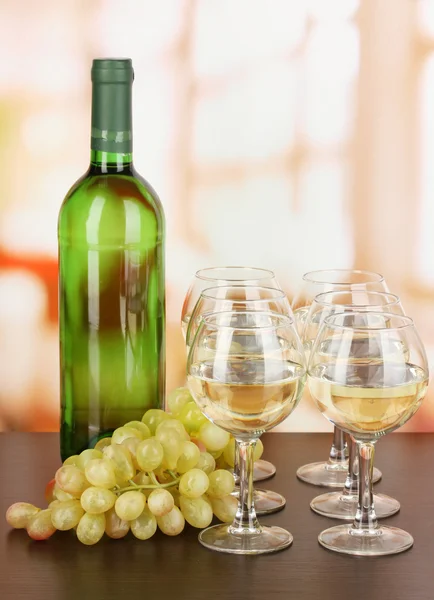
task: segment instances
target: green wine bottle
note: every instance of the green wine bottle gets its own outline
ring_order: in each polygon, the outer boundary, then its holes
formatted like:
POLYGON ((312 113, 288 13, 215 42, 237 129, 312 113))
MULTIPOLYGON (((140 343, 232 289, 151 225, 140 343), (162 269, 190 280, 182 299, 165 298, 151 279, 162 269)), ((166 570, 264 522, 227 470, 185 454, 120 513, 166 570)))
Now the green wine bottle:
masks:
POLYGON ((59 297, 61 412, 61 453, 62 459, 86 449, 127 421, 140 419, 146 410, 153 407, 162 407, 165 389, 165 345, 164 216, 160 200, 150 185, 136 173, 132 161, 132 84, 134 76, 131 59, 96 59, 92 66, 92 106, 91 159, 88 171, 70 189, 61 207, 58 224, 59 258, 59 297))

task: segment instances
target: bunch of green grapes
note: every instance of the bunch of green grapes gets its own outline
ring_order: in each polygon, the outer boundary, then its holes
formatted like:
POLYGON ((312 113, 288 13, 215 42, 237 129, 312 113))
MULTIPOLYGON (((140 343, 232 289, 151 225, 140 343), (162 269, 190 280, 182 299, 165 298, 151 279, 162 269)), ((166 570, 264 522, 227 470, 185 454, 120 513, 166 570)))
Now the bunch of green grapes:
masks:
MULTIPOLYGON (((115 430, 111 436, 100 439, 93 449, 86 449, 81 454, 68 457, 45 488, 45 495, 48 506, 42 510, 29 503, 19 502, 12 505, 6 513, 6 521, 14 528, 25 528, 32 539, 45 541, 57 531, 75 530, 79 542, 88 545, 96 544, 106 533, 112 539, 125 537, 129 531, 140 540, 151 538, 158 528, 166 535, 174 536, 183 532, 186 520, 192 527, 203 528, 209 526, 214 515, 223 522, 231 522, 236 514, 237 500, 234 494, 234 478, 230 469, 234 463, 234 441, 229 434, 209 421, 197 406, 186 388, 177 388, 168 397, 169 413, 156 409, 147 410, 141 421, 131 421, 115 430)), ((255 460, 262 454, 262 444, 258 444, 255 460)))

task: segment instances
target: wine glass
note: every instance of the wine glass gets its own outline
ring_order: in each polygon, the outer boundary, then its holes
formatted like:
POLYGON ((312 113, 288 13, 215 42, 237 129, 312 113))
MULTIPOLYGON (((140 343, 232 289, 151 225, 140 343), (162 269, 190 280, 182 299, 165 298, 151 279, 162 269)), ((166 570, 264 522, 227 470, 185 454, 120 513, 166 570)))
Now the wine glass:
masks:
POLYGON ((181 326, 184 339, 186 339, 187 328, 194 308, 203 290, 216 287, 225 286, 255 286, 268 287, 281 289, 272 270, 253 267, 244 267, 230 266, 228 267, 213 267, 202 269, 197 271, 187 293, 183 304, 181 316, 181 326))
MULTIPOLYGON (((190 347, 203 317, 213 313, 224 312, 265 311, 284 315, 292 317, 292 311, 286 295, 282 290, 264 287, 234 285, 209 288, 202 292, 191 315, 186 335, 186 347, 190 347)), ((255 489, 253 493, 256 512, 259 516, 276 512, 284 508, 286 501, 282 495, 274 491, 263 489, 255 489)), ((238 460, 239 454, 237 444, 235 440, 234 472, 235 480, 239 484, 239 467, 238 460)))
MULTIPOLYGON (((372 291, 385 292, 389 291, 382 275, 371 271, 344 269, 326 270, 307 272, 303 277, 302 285, 297 295, 293 299, 292 308, 301 334, 312 302, 318 294, 330 291, 372 291)), ((328 460, 304 465, 297 470, 297 477, 303 481, 318 486, 342 488, 345 483, 348 465, 346 440, 342 431, 335 427, 333 436, 333 440, 328 460)))
MULTIPOLYGON (((191 315, 198 300, 203 290, 211 287, 240 285, 245 286, 262 286, 272 288, 281 289, 274 274, 271 270, 254 267, 246 267, 230 266, 228 267, 213 267, 202 269, 197 271, 186 295, 183 306, 181 316, 181 326, 184 338, 185 339, 191 315)), ((261 459, 255 461, 254 470, 254 481, 262 481, 271 478, 276 472, 276 468, 271 462, 261 459)))
MULTIPOLYGON (((401 315, 405 314, 398 296, 390 293, 380 292, 370 292, 363 290, 354 290, 346 292, 326 292, 316 296, 308 312, 302 336, 307 359, 319 329, 325 318, 330 315, 356 311, 361 313, 376 312, 386 312, 401 315)), ((349 463, 346 481, 342 491, 322 494, 313 499, 310 505, 315 512, 324 516, 341 519, 354 519, 357 509, 359 480, 358 475, 358 462, 357 444, 349 435, 349 463)), ((399 511, 400 505, 398 501, 388 496, 381 494, 375 494, 374 499, 377 517, 382 518, 390 516, 399 511)), ((374 467, 373 476, 373 484, 381 478, 381 472, 374 467)))
POLYGON ((273 428, 293 411, 301 397, 306 375, 304 352, 293 320, 289 317, 268 312, 246 311, 238 312, 216 313, 205 317, 200 324, 190 351, 187 366, 188 384, 195 401, 207 417, 217 425, 232 434, 238 442, 240 458, 240 492, 237 512, 233 524, 222 524, 207 528, 200 533, 199 540, 204 546, 217 551, 239 554, 260 554, 274 552, 290 545, 293 539, 291 534, 282 528, 261 526, 258 522, 253 501, 253 456, 256 443, 262 433, 273 428))
POLYGON ((355 439, 359 450, 359 501, 353 525, 345 524, 330 528, 322 532, 318 539, 321 545, 336 552, 364 556, 376 556, 402 552, 413 545, 413 538, 409 533, 397 528, 378 524, 373 498, 372 473, 375 443, 380 437, 395 430, 405 424, 418 409, 425 395, 428 383, 428 363, 423 345, 410 318, 392 313, 376 312, 351 312, 327 316, 321 327, 311 352, 308 369, 310 390, 315 402, 323 415, 355 439))

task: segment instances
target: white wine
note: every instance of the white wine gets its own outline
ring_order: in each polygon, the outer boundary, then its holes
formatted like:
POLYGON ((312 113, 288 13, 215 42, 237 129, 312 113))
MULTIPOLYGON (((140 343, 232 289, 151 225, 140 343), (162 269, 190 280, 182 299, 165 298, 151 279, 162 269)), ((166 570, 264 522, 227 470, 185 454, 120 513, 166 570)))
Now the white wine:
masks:
POLYGON ((314 400, 320 409, 335 425, 359 439, 373 439, 396 429, 408 421, 419 407, 425 395, 428 383, 428 376, 425 370, 409 363, 400 362, 370 363, 366 362, 353 364, 335 363, 321 363, 312 368, 309 374, 309 388, 314 400))
POLYGON ((305 381, 305 368, 300 364, 291 361, 267 360, 256 358, 229 358, 220 360, 216 357, 212 360, 206 360, 192 365, 188 381, 190 390, 203 411, 214 423, 235 435, 239 433, 261 433, 272 428, 285 419, 293 410, 299 402, 305 381))

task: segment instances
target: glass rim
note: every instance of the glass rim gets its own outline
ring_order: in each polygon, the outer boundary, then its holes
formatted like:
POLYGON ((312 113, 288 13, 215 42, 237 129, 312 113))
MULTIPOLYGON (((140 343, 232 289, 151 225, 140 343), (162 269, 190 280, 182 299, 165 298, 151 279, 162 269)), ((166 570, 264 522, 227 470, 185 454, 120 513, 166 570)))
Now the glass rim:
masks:
POLYGON ((314 284, 323 284, 338 285, 349 286, 362 285, 368 283, 384 283, 384 276, 378 272, 360 269, 328 269, 320 270, 322 269, 308 272, 303 275, 302 280, 314 284), (315 279, 314 276, 320 273, 328 273, 342 274, 345 273, 352 273, 362 275, 367 275, 374 276, 374 278, 370 280, 358 282, 327 281, 323 279, 315 279))
POLYGON ((219 270, 230 269, 236 269, 248 271, 254 271, 261 272, 265 275, 254 277, 244 280, 246 282, 253 281, 251 282, 259 281, 262 279, 266 279, 271 278, 275 279, 275 273, 271 270, 259 267, 235 266, 224 266, 222 267, 209 267, 202 269, 197 270, 195 274, 196 278, 207 281, 216 281, 219 279, 230 282, 231 281, 240 281, 240 279, 235 277, 219 278, 218 279, 211 277, 207 276, 207 272, 219 270))
POLYGON ((368 296, 384 297, 388 297, 393 300, 382 305, 380 304, 360 304, 334 303, 325 301, 325 296, 331 296, 351 293, 351 291, 343 290, 333 291, 323 292, 315 296, 312 302, 323 306, 355 307, 353 312, 357 312, 357 309, 361 308, 374 307, 373 313, 375 311, 375 307, 388 306, 395 306, 401 303, 400 297, 395 294, 388 292, 365 290, 353 290, 353 291, 362 293, 368 296))
POLYGON ((324 318, 323 326, 331 329, 335 329, 356 331, 360 331, 364 332, 368 331, 377 332, 383 331, 390 332, 404 329, 410 327, 414 327, 414 323, 413 319, 405 315, 398 315, 395 313, 374 311, 370 312, 352 311, 351 312, 341 313, 335 313, 324 318), (380 327, 366 327, 345 325, 334 322, 339 319, 346 318, 353 316, 361 316, 361 315, 370 317, 374 316, 390 318, 391 319, 400 320, 402 324, 394 327, 378 326, 380 327))
POLYGON ((275 330, 282 327, 291 325, 296 333, 295 320, 288 315, 283 315, 267 311, 221 311, 219 312, 214 312, 202 317, 201 323, 199 324, 198 329, 203 329, 205 324, 209 327, 217 330, 221 330, 225 329, 243 331, 275 330), (279 324, 267 325, 243 326, 213 324, 211 321, 218 316, 223 316, 226 315, 234 315, 232 316, 246 315, 267 316, 279 321, 279 324))
POLYGON ((205 298, 209 298, 223 301, 227 300, 231 302, 238 302, 242 303, 249 302, 266 302, 271 300, 282 299, 287 299, 285 292, 279 288, 274 288, 266 286, 260 286, 246 285, 236 284, 238 285, 216 286, 204 289, 200 295, 205 298), (242 299, 220 298, 216 297, 209 293, 211 290, 238 289, 244 289, 246 288, 250 289, 267 290, 265 291, 270 292, 275 296, 272 298, 262 298, 242 299))

